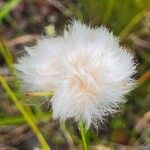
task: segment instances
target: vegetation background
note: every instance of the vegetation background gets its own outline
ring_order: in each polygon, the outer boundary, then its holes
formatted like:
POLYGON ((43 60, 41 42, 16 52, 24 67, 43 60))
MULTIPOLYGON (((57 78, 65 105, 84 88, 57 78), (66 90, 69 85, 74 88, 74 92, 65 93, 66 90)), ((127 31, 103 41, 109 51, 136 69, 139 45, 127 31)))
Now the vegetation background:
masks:
POLYGON ((46 35, 50 37, 62 33, 64 25, 72 18, 77 18, 94 27, 97 26, 104 25, 113 31, 116 35, 120 36, 121 44, 125 46, 136 54, 136 61, 139 63, 138 68, 138 73, 135 78, 138 80, 138 87, 127 96, 128 102, 121 108, 121 112, 114 116, 110 116, 105 124, 97 129, 92 128, 85 134, 88 146, 89 149, 102 150, 109 150, 113 149, 118 150, 150 150, 150 0, 0 0, 0 150, 38 150, 41 146, 43 150, 48 150, 50 145, 52 150, 82 149, 81 137, 76 124, 72 121, 62 122, 55 121, 51 119, 52 114, 49 103, 51 93, 23 93, 20 89, 20 85, 14 74, 13 63, 15 63, 17 58, 24 54, 23 46, 32 46, 40 35, 46 35))

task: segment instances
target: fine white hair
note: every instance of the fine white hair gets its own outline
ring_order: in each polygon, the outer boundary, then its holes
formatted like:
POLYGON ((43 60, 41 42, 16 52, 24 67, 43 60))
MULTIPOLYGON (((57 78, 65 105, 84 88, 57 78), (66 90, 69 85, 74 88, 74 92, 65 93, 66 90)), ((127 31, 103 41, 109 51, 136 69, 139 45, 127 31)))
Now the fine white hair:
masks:
POLYGON ((132 78, 136 71, 136 66, 133 59, 135 57, 130 53, 126 49, 120 46, 118 38, 116 37, 104 27, 96 28, 92 28, 75 20, 69 25, 67 30, 65 30, 62 36, 54 38, 44 38, 38 41, 38 45, 27 49, 27 55, 18 60, 18 64, 15 65, 20 77, 23 81, 24 89, 30 91, 55 91, 52 100, 53 117, 62 119, 73 118, 77 121, 80 120, 85 121, 88 128, 93 122, 93 124, 97 124, 98 120, 103 121, 105 117, 117 111, 119 104, 124 103, 125 99, 124 97, 135 85, 135 80, 132 78))

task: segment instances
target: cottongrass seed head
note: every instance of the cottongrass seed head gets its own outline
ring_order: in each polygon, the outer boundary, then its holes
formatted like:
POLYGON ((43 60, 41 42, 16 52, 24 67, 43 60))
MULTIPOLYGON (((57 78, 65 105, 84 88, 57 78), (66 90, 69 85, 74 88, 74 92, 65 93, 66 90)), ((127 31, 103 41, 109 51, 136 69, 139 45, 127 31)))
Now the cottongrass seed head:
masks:
POLYGON ((52 100, 53 117, 55 118, 64 119, 73 118, 77 121, 81 120, 85 122, 87 129, 92 123, 96 125, 99 120, 102 122, 105 118, 107 116, 117 111, 119 104, 126 102, 124 97, 135 85, 135 80, 132 78, 136 71, 136 66, 133 59, 133 55, 124 48, 120 46, 117 38, 104 27, 96 28, 92 28, 75 20, 69 25, 67 30, 65 30, 63 35, 55 38, 43 38, 39 40, 37 45, 27 49, 27 55, 26 55, 18 60, 18 64, 15 65, 19 76, 23 82, 24 89, 28 91, 55 91, 52 100))

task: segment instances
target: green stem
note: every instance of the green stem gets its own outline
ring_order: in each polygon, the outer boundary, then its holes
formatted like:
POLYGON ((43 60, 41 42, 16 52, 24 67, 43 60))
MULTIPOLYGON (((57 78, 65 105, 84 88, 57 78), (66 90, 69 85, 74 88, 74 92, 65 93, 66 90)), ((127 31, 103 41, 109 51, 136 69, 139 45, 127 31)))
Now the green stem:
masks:
POLYGON ((122 31, 119 35, 121 41, 122 40, 129 34, 129 33, 142 19, 145 15, 146 13, 146 11, 143 11, 139 13, 134 17, 133 18, 129 23, 122 31))
POLYGON ((2 86, 6 91, 7 92, 14 103, 15 105, 23 116, 28 124, 31 128, 37 137, 43 149, 44 150, 51 150, 49 146, 45 140, 42 134, 35 123, 34 124, 33 118, 30 117, 30 116, 22 105, 18 100, 17 98, 11 90, 7 84, 4 80, 2 76, 0 74, 0 82, 2 86))
POLYGON ((79 124, 79 128, 81 136, 83 146, 83 150, 88 150, 87 142, 86 139, 84 126, 82 120, 79 124))

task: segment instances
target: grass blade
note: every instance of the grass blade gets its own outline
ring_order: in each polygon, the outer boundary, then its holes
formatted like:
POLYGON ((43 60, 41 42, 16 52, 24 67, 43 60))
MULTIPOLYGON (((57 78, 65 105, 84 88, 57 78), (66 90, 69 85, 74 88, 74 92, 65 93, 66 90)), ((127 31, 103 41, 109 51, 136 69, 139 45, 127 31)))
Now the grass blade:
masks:
POLYGON ((13 8, 14 8, 18 5, 21 0, 11 0, 5 4, 1 9, 0 7, 0 23, 1 21, 1 20, 7 16, 13 8))
POLYGON ((18 100, 17 98, 7 84, 4 80, 2 76, 0 74, 0 82, 2 86, 6 91, 10 97, 12 101, 13 101, 15 105, 23 116, 26 121, 33 131, 37 137, 43 149, 44 150, 50 150, 50 148, 46 141, 45 140, 42 134, 35 123, 34 122, 33 120, 27 112, 23 106, 18 100))
POLYGON ((146 13, 146 11, 143 11, 139 13, 134 17, 133 18, 129 23, 123 30, 119 35, 121 41, 122 40, 123 40, 135 26, 142 20, 146 13))
POLYGON ((113 9, 115 2, 115 0, 110 0, 108 4, 107 10, 105 14, 104 15, 103 22, 102 20, 103 24, 107 24, 107 23, 109 20, 111 16, 111 13, 113 9))
MULTIPOLYGON (((12 116, 14 117, 10 116, 12 117, 8 116, 3 116, 5 117, 0 117, 0 125, 21 125, 26 123, 26 121, 24 117, 22 116, 12 116)), ((36 122, 46 121, 50 119, 50 117, 51 117, 49 113, 47 114, 39 115, 35 115, 34 117, 36 122)))

